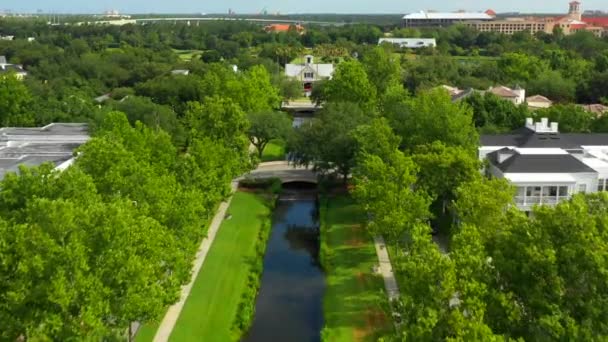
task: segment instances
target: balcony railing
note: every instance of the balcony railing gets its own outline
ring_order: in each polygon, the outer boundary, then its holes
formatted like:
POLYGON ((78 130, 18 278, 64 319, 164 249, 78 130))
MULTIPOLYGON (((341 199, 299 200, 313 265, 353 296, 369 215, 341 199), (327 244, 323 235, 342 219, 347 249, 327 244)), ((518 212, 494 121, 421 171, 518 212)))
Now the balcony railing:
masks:
POLYGON ((540 204, 545 205, 555 205, 563 201, 566 201, 570 199, 570 196, 516 196, 515 199, 517 205, 522 206, 531 206, 540 204))

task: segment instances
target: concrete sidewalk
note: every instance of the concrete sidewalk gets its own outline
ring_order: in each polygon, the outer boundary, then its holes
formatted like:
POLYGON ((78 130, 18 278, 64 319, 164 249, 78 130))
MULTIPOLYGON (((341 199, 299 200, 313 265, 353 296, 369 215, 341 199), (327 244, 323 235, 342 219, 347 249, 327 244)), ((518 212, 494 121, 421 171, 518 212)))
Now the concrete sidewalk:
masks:
MULTIPOLYGON (((223 221, 232 199, 233 195, 231 195, 225 202, 221 203, 209 227, 207 235, 200 245, 193 263, 192 273, 190 282, 182 288, 180 300, 169 308, 154 337, 154 342, 166 342, 169 338, 182 310, 205 259, 219 229, 223 221)), ((238 182, 234 181, 231 185, 232 194, 235 192, 238 186, 238 182)))
POLYGON ((384 280, 385 286, 389 300, 390 301, 394 300, 399 298, 400 294, 397 282, 393 272, 392 267, 389 256, 384 239, 379 236, 374 238, 374 242, 379 262, 379 266, 378 273, 380 273, 384 280))

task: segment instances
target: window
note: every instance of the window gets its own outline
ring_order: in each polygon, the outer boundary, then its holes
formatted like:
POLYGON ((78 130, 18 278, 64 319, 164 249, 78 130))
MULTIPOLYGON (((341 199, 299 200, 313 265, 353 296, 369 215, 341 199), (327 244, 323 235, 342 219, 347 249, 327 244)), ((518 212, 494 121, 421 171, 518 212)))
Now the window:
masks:
POLYGON ((305 72, 304 75, 305 78, 314 78, 314 73, 310 72, 305 72))
POLYGON ((599 179, 598 182, 598 192, 606 191, 606 186, 605 188, 606 183, 606 179, 599 179))
POLYGON ((569 195, 569 188, 566 186, 560 186, 559 189, 559 195, 560 197, 564 197, 569 195))
POLYGON ((579 184, 578 187, 578 193, 586 193, 587 187, 587 185, 585 184, 579 184))

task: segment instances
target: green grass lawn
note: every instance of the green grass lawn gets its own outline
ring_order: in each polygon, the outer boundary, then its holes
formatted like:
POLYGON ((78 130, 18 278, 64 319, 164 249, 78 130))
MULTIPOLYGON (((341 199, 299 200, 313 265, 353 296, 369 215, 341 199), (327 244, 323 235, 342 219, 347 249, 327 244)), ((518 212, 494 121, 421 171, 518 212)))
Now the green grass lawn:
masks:
POLYGON ((372 269, 373 265, 377 264, 377 258, 372 238, 366 233, 361 224, 364 220, 364 216, 360 209, 349 196, 341 195, 321 202, 322 238, 325 249, 331 251, 323 255, 323 262, 326 266, 327 276, 326 280, 327 288, 324 300, 324 310, 325 326, 322 334, 324 341, 338 342, 343 341, 376 341, 379 335, 392 329, 390 317, 385 311, 387 304, 387 299, 382 278, 373 274, 372 269))
POLYGON ((237 192, 234 197, 228 212, 232 215, 232 219, 224 221, 195 282, 170 338, 171 341, 188 341, 223 342, 232 341, 231 329, 250 268, 251 258, 255 258, 255 246, 259 230, 265 220, 269 220, 270 209, 265 200, 260 196, 251 193, 237 192))
POLYGON ((262 162, 276 161, 285 160, 285 143, 281 140, 271 140, 265 148, 262 155, 262 162))
POLYGON ((186 61, 191 61, 194 56, 201 55, 203 51, 199 50, 183 50, 173 49, 174 52, 178 55, 181 60, 186 61))
MULTIPOLYGON (((135 341, 140 342, 144 342, 153 341, 154 337, 155 336, 157 331, 160 324, 160 322, 155 322, 151 323, 148 323, 144 325, 139 329, 135 338, 135 341)), ((164 318, 162 316, 161 320, 164 318)))

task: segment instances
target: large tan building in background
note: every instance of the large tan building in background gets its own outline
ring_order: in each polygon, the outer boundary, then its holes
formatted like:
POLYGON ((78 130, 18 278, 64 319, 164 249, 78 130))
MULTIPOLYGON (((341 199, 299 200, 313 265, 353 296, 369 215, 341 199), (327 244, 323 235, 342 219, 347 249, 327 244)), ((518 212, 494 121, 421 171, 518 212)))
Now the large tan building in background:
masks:
POLYGON ((567 15, 555 17, 541 17, 535 16, 498 19, 495 12, 491 10, 481 13, 427 13, 423 12, 406 15, 404 18, 404 27, 429 27, 448 26, 456 23, 460 23, 474 28, 482 32, 496 32, 510 35, 517 32, 528 31, 533 34, 539 32, 552 33, 556 27, 561 28, 564 34, 568 35, 580 31, 589 31, 599 37, 608 36, 608 17, 582 17, 581 3, 577 1, 573 1, 569 3, 569 10, 567 15), (458 21, 453 19, 458 17, 458 21))

